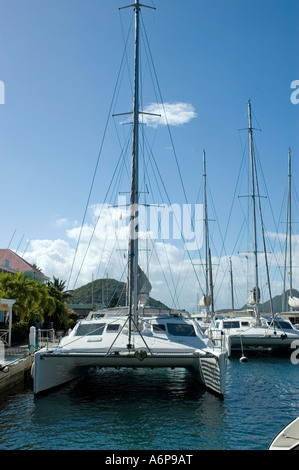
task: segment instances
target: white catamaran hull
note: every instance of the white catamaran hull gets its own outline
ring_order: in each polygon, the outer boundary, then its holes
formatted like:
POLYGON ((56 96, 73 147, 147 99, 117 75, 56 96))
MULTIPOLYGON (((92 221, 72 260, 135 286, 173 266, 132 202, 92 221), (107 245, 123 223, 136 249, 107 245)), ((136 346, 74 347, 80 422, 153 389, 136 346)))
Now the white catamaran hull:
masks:
POLYGON ((276 320, 277 326, 268 325, 266 320, 263 318, 264 326, 253 326, 249 324, 254 321, 250 318, 244 317, 239 318, 235 317, 216 321, 214 326, 208 330, 208 335, 217 346, 221 344, 227 349, 229 356, 232 350, 261 349, 268 349, 274 351, 291 351, 292 344, 295 340, 299 341, 299 331, 292 327, 291 323, 286 321, 280 321, 276 320), (236 323, 238 327, 230 327, 235 325, 236 323))
POLYGON ((236 336, 232 334, 230 336, 231 347, 234 348, 250 348, 255 347, 257 348, 264 347, 262 348, 280 349, 286 348, 289 349, 294 339, 299 339, 299 337, 288 337, 282 334, 278 336, 274 335, 263 335, 261 332, 261 335, 255 334, 247 334, 236 336))
POLYGON ((84 371, 91 367, 109 368, 185 368, 191 371, 199 382, 210 390, 220 395, 224 395, 224 388, 226 353, 222 353, 218 356, 208 353, 204 354, 199 352, 178 354, 174 353, 166 354, 158 353, 142 358, 143 352, 138 351, 140 358, 136 357, 135 353, 127 353, 116 355, 109 355, 94 353, 60 353, 54 350, 44 348, 35 354, 34 369, 34 394, 38 394, 42 392, 64 384, 83 375, 84 371))
POLYGON ((68 382, 83 375, 86 370, 96 367, 103 368, 185 368, 192 372, 196 379, 210 390, 220 395, 224 395, 227 352, 223 349, 214 346, 211 342, 202 332, 196 322, 181 318, 165 317, 161 318, 155 317, 145 319, 143 326, 148 330, 147 334, 135 331, 132 335, 132 343, 129 348, 125 318, 109 317, 103 319, 79 322, 70 335, 62 339, 58 347, 44 348, 36 352, 33 371, 34 385, 34 393, 38 394, 68 382))

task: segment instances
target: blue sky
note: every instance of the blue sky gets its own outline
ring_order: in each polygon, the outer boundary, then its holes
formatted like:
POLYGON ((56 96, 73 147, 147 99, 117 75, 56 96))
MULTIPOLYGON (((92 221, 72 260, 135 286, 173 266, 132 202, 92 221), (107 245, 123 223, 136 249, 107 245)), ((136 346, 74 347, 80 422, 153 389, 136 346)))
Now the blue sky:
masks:
MULTIPOLYGON (((67 279, 90 188, 124 48, 124 41, 133 18, 132 9, 118 10, 129 3, 121 0, 0 0, 0 79, 5 87, 5 103, 0 105, 1 221, 0 246, 5 249, 14 237, 9 247, 41 267, 47 275, 67 279)), ((255 132, 257 149, 267 187, 260 190, 267 192, 277 223, 284 199, 287 182, 287 166, 288 148, 292 148, 292 173, 298 175, 298 154, 299 106, 291 103, 291 83, 299 78, 299 66, 297 47, 299 37, 299 0, 213 0, 208 2, 201 0, 149 0, 148 4, 157 10, 143 9, 142 14, 164 103, 171 103, 178 120, 170 126, 173 142, 169 141, 167 129, 162 126, 162 136, 156 137, 154 151, 172 201, 181 205, 185 202, 176 173, 175 160, 168 150, 174 145, 189 202, 194 204, 202 186, 202 151, 206 151, 209 190, 213 200, 210 204, 211 219, 217 217, 217 223, 211 223, 211 233, 215 235, 215 254, 222 252, 221 239, 215 234, 219 223, 223 236, 226 229, 248 133, 237 129, 247 128, 247 100, 251 98, 254 127, 262 128, 262 132, 255 132), (191 114, 186 117, 174 107, 175 103, 184 103, 191 114)), ((96 213, 95 204, 103 203, 108 184, 119 155, 119 144, 113 126, 107 133, 107 146, 101 157, 90 201, 89 230, 96 213)), ((127 86, 125 71, 114 113, 130 112, 132 105, 131 87, 127 86)), ((231 217, 225 247, 227 255, 232 253, 241 224, 240 213, 231 217)), ((186 286, 197 280, 190 277, 181 292, 180 306, 190 308, 196 303, 196 287, 191 292, 186 286)), ((97 255, 95 247, 89 264, 77 283, 86 283, 98 272, 101 278, 105 270, 91 263, 97 255)), ((144 72, 144 107, 156 101, 150 83, 150 73, 144 72)), ((265 207, 265 224, 268 232, 275 232, 271 211, 265 207)), ((168 302, 170 298, 159 295, 159 283, 153 281, 154 296, 168 302)), ((227 306, 228 298, 219 293, 218 307, 227 306)), ((117 124, 121 138, 126 136, 126 126, 121 126, 118 119, 117 124)), ((115 259, 110 268, 111 275, 118 276, 115 259)), ((179 258, 173 257, 173 264, 180 265, 179 258)), ((132 57, 128 48, 128 63, 132 57)), ((248 191, 242 185, 243 196, 248 191)))

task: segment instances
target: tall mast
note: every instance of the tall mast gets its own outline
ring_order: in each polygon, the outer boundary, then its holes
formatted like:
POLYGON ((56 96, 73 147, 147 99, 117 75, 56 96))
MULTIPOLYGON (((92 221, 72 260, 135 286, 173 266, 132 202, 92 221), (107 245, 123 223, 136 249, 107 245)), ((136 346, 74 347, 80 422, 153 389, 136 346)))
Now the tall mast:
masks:
POLYGON ((211 310, 210 310, 212 319, 214 316, 214 302, 213 283, 212 268, 211 251, 209 247, 209 280, 210 298, 211 310))
POLYGON ((286 278, 287 262, 288 242, 289 240, 289 256, 290 264, 289 266, 290 280, 289 284, 290 288, 290 297, 292 297, 292 246, 291 241, 292 243, 291 230, 291 150, 289 147, 288 156, 288 192, 287 211, 286 234, 285 246, 284 267, 283 289, 283 293, 282 306, 283 310, 287 310, 286 294, 285 289, 286 291, 286 278))
POLYGON ((213 285, 212 270, 211 253, 209 245, 209 239, 208 216, 207 198, 206 177, 206 162, 205 149, 203 152, 203 182, 204 204, 204 211, 205 233, 205 257, 206 259, 205 264, 205 268, 206 292, 206 320, 209 321, 211 320, 210 315, 214 315, 213 285))
POLYGON ((288 232, 289 240, 289 246, 290 274, 290 297, 292 297, 292 244, 291 223, 291 173, 291 150, 289 147, 288 156, 288 214, 289 234, 288 232))
POLYGON ((135 35, 134 58, 134 84, 133 107, 133 127, 132 150, 131 177, 130 206, 129 246, 128 253, 128 283, 127 296, 129 311, 129 325, 128 348, 132 348, 131 339, 132 329, 137 329, 138 315, 138 227, 138 213, 139 191, 138 175, 139 171, 139 112, 139 63, 140 35, 139 31, 140 25, 140 7, 155 8, 139 3, 139 0, 135 0, 134 4, 122 8, 134 7, 135 17, 135 35))
POLYGON ((203 152, 203 184, 204 206, 204 212, 205 234, 205 269, 206 291, 206 318, 208 322, 209 320, 209 281, 208 277, 209 269, 209 244, 208 221, 207 201, 206 190, 206 168, 205 149, 203 152))
POLYGON ((233 281, 233 277, 232 260, 230 256, 230 273, 231 289, 231 293, 232 307, 232 311, 234 311, 234 296, 233 281))
POLYGON ((132 328, 136 327, 138 314, 137 308, 138 296, 137 290, 138 272, 138 170, 138 135, 139 129, 138 125, 139 113, 139 14, 140 10, 139 5, 139 1, 135 0, 134 8, 135 12, 135 36, 134 59, 134 85, 133 108, 133 128, 132 151, 131 178, 130 207, 129 245, 128 256, 129 260, 128 275, 128 293, 129 315, 129 329, 128 348, 132 347, 131 342, 131 336, 132 328))
POLYGON ((255 158, 253 142, 253 133, 251 115, 251 103, 248 99, 248 123, 249 143, 250 153, 251 175, 251 188, 252 208, 253 226, 254 248, 254 261, 255 283, 253 293, 256 301, 255 306, 257 323, 259 323, 260 318, 259 307, 259 298, 258 275, 258 268, 257 245, 257 239, 256 216, 256 204, 255 197, 256 199, 255 188, 255 183, 254 179, 255 171, 255 158))

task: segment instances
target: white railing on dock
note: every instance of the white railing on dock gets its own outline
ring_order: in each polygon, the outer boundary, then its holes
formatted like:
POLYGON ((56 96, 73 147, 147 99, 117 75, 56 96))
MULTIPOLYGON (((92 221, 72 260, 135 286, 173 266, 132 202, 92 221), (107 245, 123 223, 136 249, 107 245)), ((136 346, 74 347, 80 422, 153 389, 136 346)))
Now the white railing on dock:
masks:
POLYGON ((39 329, 36 331, 36 335, 37 341, 39 346, 43 346, 48 345, 55 342, 55 333, 54 329, 39 329))

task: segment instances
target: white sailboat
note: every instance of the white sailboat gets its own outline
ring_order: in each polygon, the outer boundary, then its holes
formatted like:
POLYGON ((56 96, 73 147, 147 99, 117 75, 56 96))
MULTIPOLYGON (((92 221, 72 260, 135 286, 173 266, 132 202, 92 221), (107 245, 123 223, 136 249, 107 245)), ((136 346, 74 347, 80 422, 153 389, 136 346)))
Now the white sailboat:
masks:
POLYGON ((272 301, 264 235, 259 199, 259 191, 256 170, 256 166, 253 142, 253 132, 251 116, 251 103, 249 99, 248 104, 248 123, 251 175, 251 192, 253 224, 253 242, 255 283, 250 296, 246 302, 251 309, 253 315, 237 316, 226 319, 220 319, 210 326, 207 333, 216 345, 223 337, 229 354, 230 355, 233 349, 244 351, 245 349, 256 350, 268 349, 267 350, 289 349, 292 343, 295 339, 299 339, 299 331, 292 326, 290 322, 284 321, 274 318, 272 306, 272 301), (261 317, 259 304, 260 300, 259 278, 258 267, 257 232, 256 209, 256 199, 258 200, 260 217, 262 226, 262 234, 267 277, 267 282, 269 289, 272 316, 270 320, 261 317))
POLYGON ((287 248, 287 244, 289 247, 289 295, 288 300, 289 312, 285 311, 282 312, 281 315, 288 318, 293 323, 298 323, 299 317, 299 298, 293 294, 293 275, 292 252, 292 205, 291 170, 291 149, 289 149, 288 154, 288 194, 287 217, 287 225, 286 242, 285 259, 284 276, 283 299, 283 309, 285 306, 285 280, 286 274, 287 248))
POLYGON ((294 340, 299 340, 299 330, 293 327, 290 321, 270 318, 269 319, 261 317, 258 325, 255 316, 240 316, 220 319, 216 319, 215 324, 206 332, 216 344, 220 344, 220 340, 225 345, 229 356, 235 351, 247 351, 275 351, 282 350, 291 351, 290 347, 294 340))
POLYGON ((103 368, 185 368, 192 372, 199 383, 220 396, 224 396, 224 391, 227 351, 217 347, 202 332, 197 322, 191 319, 189 315, 176 310, 151 308, 146 305, 151 286, 146 276, 140 271, 138 263, 138 224, 136 224, 138 208, 138 132, 139 104, 139 14, 141 6, 139 0, 134 2, 135 24, 134 94, 133 105, 133 131, 130 212, 130 228, 128 254, 128 285, 127 306, 108 309, 95 313, 91 313, 87 319, 79 321, 69 335, 62 339, 58 347, 40 349, 36 352, 33 370, 35 395, 61 385, 82 375, 87 369, 96 367, 103 368))

